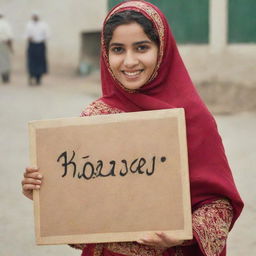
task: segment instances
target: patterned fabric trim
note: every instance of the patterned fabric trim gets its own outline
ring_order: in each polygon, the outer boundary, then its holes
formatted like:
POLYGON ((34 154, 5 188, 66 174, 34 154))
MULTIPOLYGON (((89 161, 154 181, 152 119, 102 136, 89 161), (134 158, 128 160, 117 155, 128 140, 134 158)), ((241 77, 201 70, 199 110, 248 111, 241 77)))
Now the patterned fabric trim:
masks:
POLYGON ((139 243, 128 242, 122 243, 108 243, 106 246, 107 249, 115 253, 124 254, 122 255, 131 256, 158 256, 163 255, 163 252, 167 249, 161 248, 156 248, 148 246, 137 244, 139 243))
POLYGON ((120 113, 124 112, 116 108, 112 107, 108 105, 102 101, 101 100, 97 100, 93 102, 88 106, 86 108, 80 115, 81 117, 88 116, 99 115, 112 114, 120 113))
POLYGON ((104 244, 96 244, 95 247, 94 251, 93 256, 102 256, 103 254, 103 250, 104 244))
POLYGON ((221 253, 225 246, 229 230, 233 216, 233 210, 231 205, 228 201, 223 199, 224 200, 217 200, 209 204, 204 205, 196 210, 194 211, 192 221, 193 219, 193 230, 195 234, 199 239, 198 242, 200 247, 203 251, 206 256, 217 256, 221 253))
POLYGON ((182 249, 183 248, 178 247, 174 249, 176 250, 175 251, 174 256, 183 256, 184 255, 182 249))

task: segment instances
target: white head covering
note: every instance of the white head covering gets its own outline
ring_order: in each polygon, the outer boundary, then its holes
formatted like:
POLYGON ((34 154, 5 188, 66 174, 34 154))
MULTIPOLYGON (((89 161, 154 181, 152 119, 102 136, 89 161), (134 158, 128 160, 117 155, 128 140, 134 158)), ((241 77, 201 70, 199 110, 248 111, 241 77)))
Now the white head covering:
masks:
POLYGON ((0 41, 5 41, 11 39, 12 39, 13 35, 12 30, 10 25, 4 18, 4 15, 3 14, 0 10, 0 14, 1 16, 2 14, 3 18, 0 19, 0 41))
POLYGON ((34 10, 33 12, 32 10, 31 16, 35 16, 40 17, 40 15, 39 11, 34 10))

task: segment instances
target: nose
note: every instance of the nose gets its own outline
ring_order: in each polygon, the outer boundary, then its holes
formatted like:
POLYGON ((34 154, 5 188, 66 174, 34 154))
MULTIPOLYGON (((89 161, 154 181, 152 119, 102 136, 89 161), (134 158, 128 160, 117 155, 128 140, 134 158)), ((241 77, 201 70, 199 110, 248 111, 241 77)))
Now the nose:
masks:
POLYGON ((136 54, 131 51, 127 51, 124 58, 124 62, 123 63, 126 68, 132 68, 140 63, 139 62, 139 61, 136 55, 136 54))

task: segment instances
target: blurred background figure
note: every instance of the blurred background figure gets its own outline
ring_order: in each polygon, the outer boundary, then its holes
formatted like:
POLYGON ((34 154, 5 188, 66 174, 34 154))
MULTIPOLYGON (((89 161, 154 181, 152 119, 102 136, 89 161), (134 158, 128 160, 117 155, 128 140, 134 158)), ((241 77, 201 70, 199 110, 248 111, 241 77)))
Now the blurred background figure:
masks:
POLYGON ((28 42, 27 49, 27 64, 29 79, 29 85, 36 84, 40 86, 43 74, 46 74, 48 70, 47 57, 47 53, 46 51, 47 47, 46 42, 49 36, 49 32, 48 25, 44 22, 40 20, 39 14, 34 12, 32 15, 31 19, 28 23, 26 27, 26 37, 28 42))
POLYGON ((2 82, 7 84, 10 80, 11 64, 11 56, 10 56, 13 51, 12 44, 12 38, 13 36, 11 27, 9 23, 5 20, 4 16, 1 12, 0 15, 0 73, 2 78, 2 82))

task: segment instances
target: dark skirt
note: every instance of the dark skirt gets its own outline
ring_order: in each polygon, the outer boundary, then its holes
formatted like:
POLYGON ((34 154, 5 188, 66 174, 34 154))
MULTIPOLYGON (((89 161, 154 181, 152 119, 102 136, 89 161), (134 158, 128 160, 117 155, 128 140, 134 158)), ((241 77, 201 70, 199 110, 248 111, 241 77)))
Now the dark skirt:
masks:
POLYGON ((44 74, 48 71, 46 55, 46 45, 44 42, 38 43, 29 42, 27 52, 27 66, 29 74, 31 77, 40 76, 44 74))

